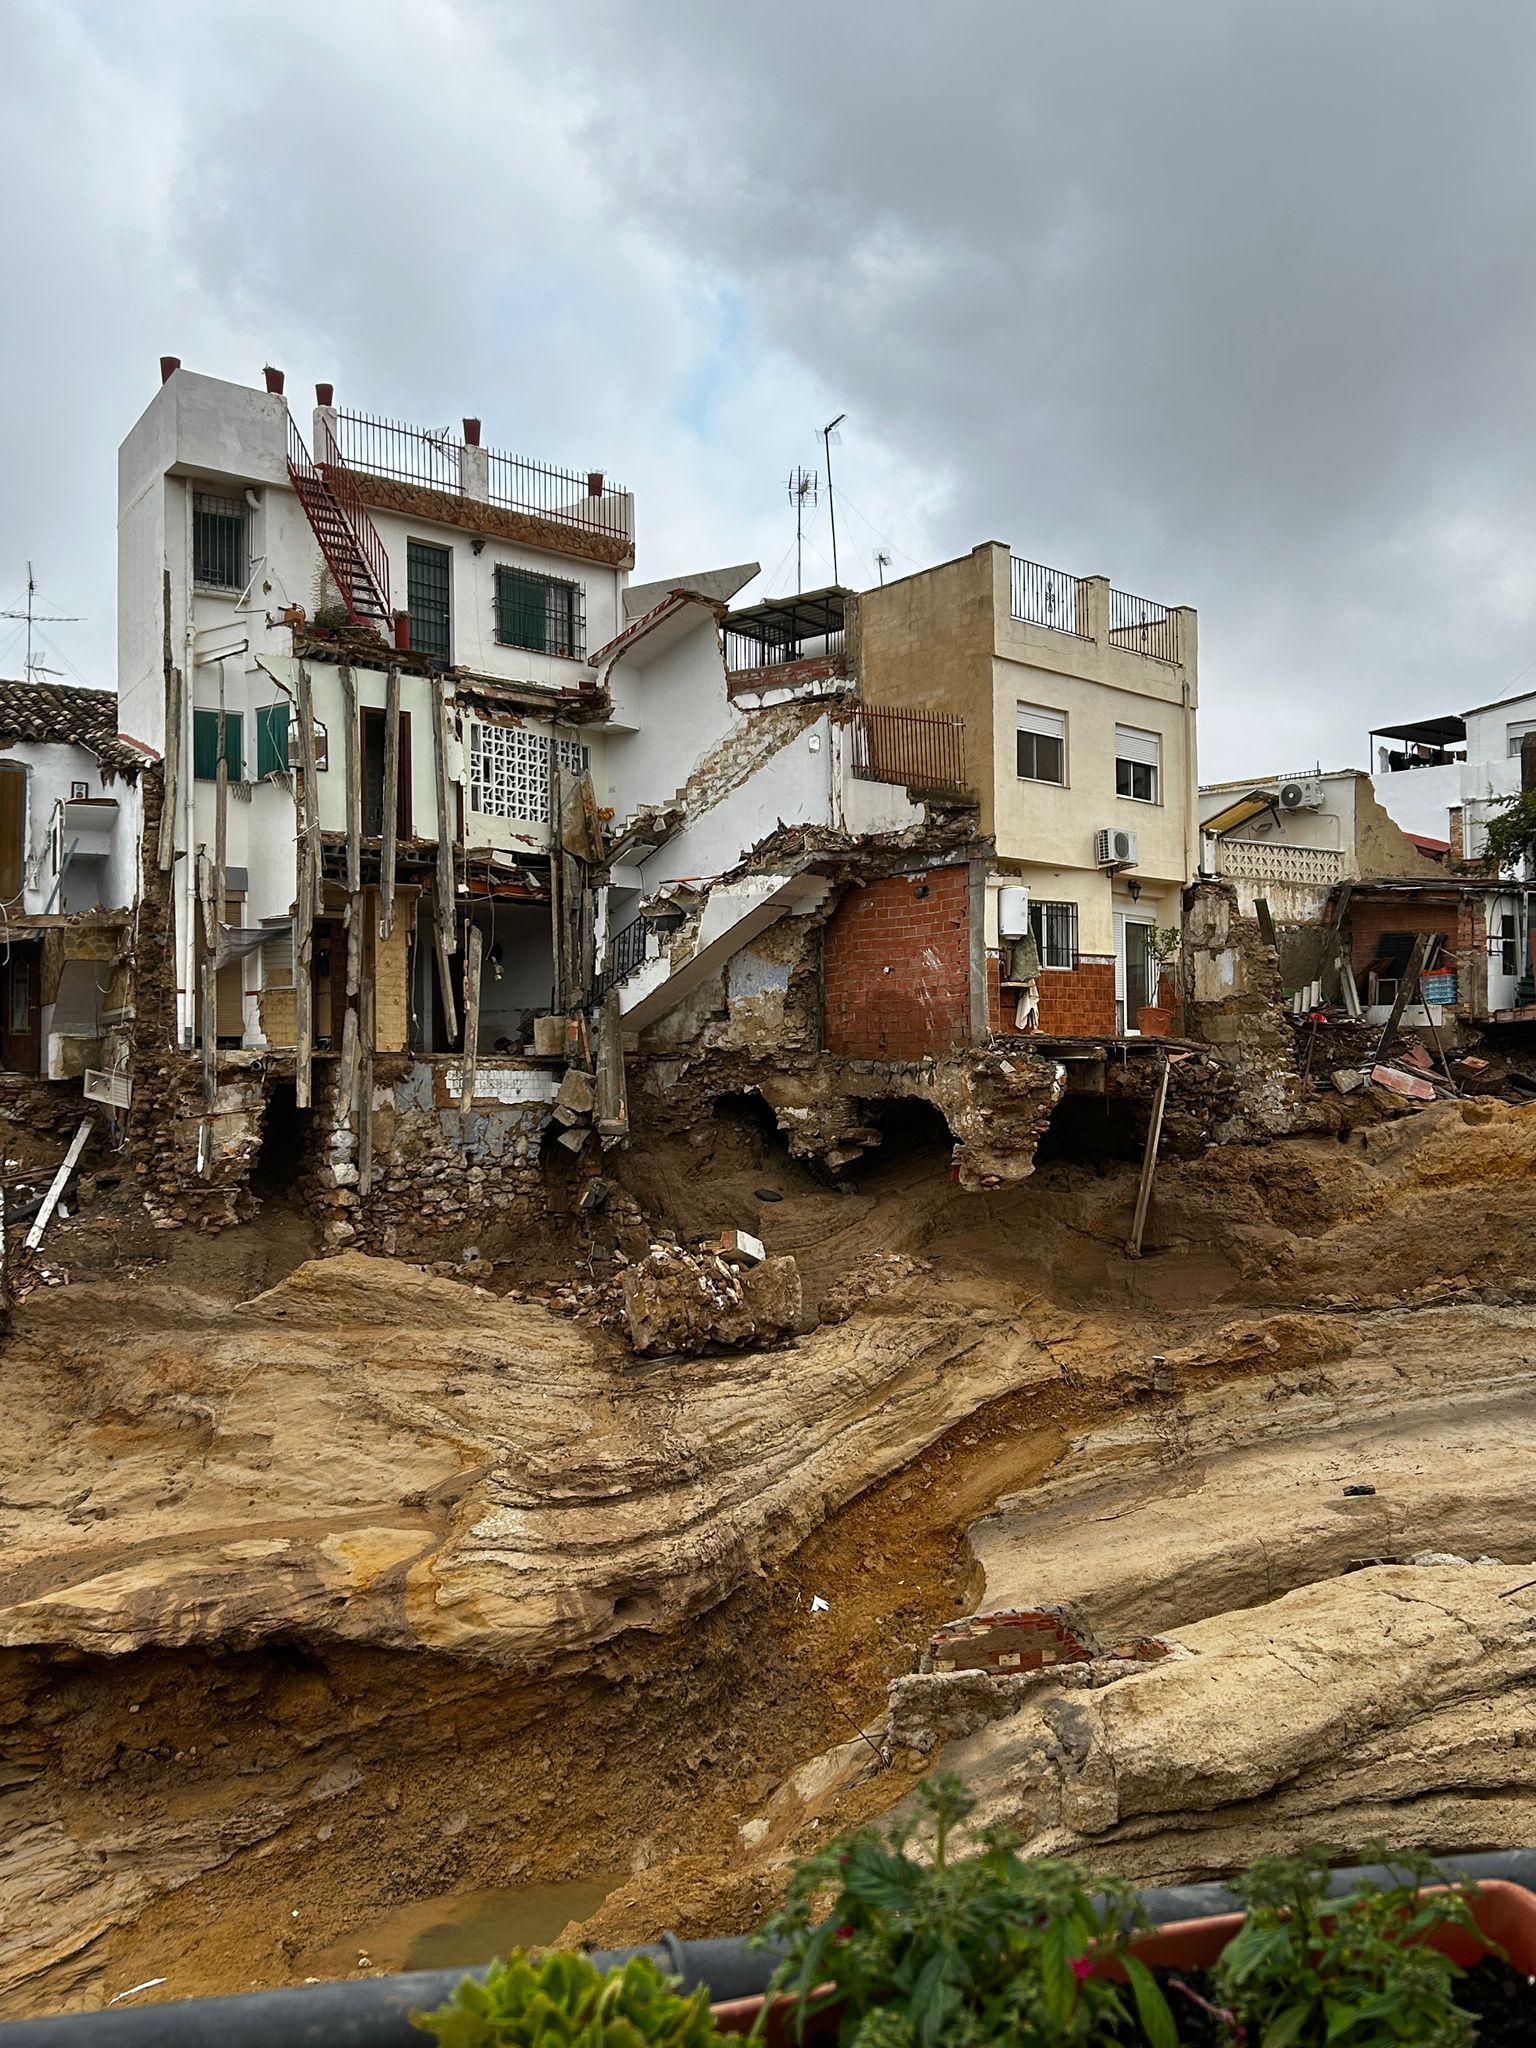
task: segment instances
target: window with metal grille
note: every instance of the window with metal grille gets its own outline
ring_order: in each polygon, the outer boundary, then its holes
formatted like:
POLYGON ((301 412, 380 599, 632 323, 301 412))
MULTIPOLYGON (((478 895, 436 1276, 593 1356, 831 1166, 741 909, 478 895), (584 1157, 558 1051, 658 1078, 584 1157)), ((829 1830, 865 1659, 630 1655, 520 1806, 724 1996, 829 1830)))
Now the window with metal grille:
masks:
POLYGON ((450 597, 451 549, 410 539, 407 548, 407 600, 412 650, 446 664, 450 659, 450 597))
POLYGON ((1032 900, 1029 907, 1029 920, 1042 967, 1071 969, 1078 965, 1078 905, 1070 902, 1046 902, 1032 900))
MULTIPOLYGON (((217 781, 219 755, 218 740, 219 713, 216 709, 194 708, 194 777, 199 780, 217 781)), ((225 712, 225 757, 229 781, 238 782, 243 776, 243 720, 240 712, 225 712)))
POLYGON ((243 501, 194 492, 193 507, 194 582, 205 588, 242 591, 248 579, 247 512, 243 501))
POLYGON ((288 731, 290 706, 285 701, 258 707, 255 713, 255 727, 257 752, 256 775, 258 780, 276 772, 285 772, 288 767, 288 731))
MULTIPOLYGON (((527 728, 476 723, 471 726, 471 809, 480 814, 548 824, 550 817, 550 738, 527 728)), ((555 742, 560 765, 576 776, 589 766, 590 750, 580 743, 562 738, 555 742)))
POLYGON ((496 638, 500 644, 580 659, 584 652, 584 611, 581 585, 548 578, 521 569, 498 565, 495 575, 496 638))
POLYGON ((1066 716, 1060 713, 1020 704, 1017 708, 1017 773, 1020 778, 1058 784, 1065 784, 1066 716))
POLYGON ((1155 732, 1116 725, 1115 731, 1116 749, 1116 791, 1119 796, 1156 804, 1159 800, 1160 758, 1160 735, 1155 732))

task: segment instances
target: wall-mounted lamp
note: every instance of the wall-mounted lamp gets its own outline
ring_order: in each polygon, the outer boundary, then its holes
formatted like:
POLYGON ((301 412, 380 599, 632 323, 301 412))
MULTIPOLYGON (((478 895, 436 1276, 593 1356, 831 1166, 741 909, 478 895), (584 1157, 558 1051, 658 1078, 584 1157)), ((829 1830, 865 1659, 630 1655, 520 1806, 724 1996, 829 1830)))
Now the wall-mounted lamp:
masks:
POLYGON ((1131 879, 1128 885, 1129 893, 1133 902, 1138 901, 1142 892, 1139 880, 1131 879))

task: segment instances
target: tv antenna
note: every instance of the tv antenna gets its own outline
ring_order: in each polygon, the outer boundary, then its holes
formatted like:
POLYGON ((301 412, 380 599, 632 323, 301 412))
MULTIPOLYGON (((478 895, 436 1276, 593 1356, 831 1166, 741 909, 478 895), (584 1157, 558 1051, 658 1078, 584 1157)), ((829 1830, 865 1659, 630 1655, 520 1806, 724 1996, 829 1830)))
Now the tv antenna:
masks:
POLYGON ((883 587, 884 568, 891 565, 892 557, 888 552, 882 550, 876 553, 876 562, 880 585, 883 587))
POLYGON ((0 618, 26 621, 26 635, 25 680, 31 684, 45 677, 62 675, 63 671, 47 666, 39 656, 34 655, 34 624, 79 622, 84 615, 50 615, 37 613, 35 609, 37 588, 31 560, 27 564, 27 580, 25 609, 0 611, 0 618))
POLYGON ((824 442, 825 460, 828 476, 828 494, 831 529, 832 563, 834 585, 839 582, 835 517, 835 502, 832 471, 831 446, 841 438, 836 430, 846 418, 846 413, 842 413, 820 430, 820 435, 824 442))
POLYGON ((787 488, 790 501, 794 507, 796 519, 796 533, 797 595, 803 590, 803 565, 802 556, 804 508, 807 502, 814 508, 819 501, 819 476, 797 467, 790 475, 787 488))

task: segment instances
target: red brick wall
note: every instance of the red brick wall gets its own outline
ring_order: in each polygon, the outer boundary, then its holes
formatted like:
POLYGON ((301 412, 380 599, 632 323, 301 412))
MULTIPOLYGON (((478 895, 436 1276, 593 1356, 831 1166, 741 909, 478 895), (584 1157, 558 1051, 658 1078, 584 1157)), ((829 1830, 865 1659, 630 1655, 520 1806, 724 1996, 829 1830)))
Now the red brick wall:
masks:
POLYGON ((1361 900, 1358 892, 1350 903, 1351 959, 1355 975, 1361 979, 1361 999, 1368 999, 1363 977, 1366 970, 1379 953, 1381 936, 1387 932, 1439 932, 1444 934, 1449 952, 1456 954, 1458 913, 1455 903, 1423 903, 1405 895, 1382 900, 1361 900))
POLYGON ((957 1050, 970 1043, 969 869, 962 864, 882 879, 848 891, 827 923, 824 942, 825 1045, 830 1052, 864 1058, 914 1059, 957 1050))
POLYGON ((1040 1008, 1039 1029, 1042 1034, 1064 1036, 1089 1036, 1112 1035, 1116 1032, 1115 993, 1115 966, 1114 959, 1080 956, 1079 965, 1073 970, 1042 969, 1038 985, 1040 1008))

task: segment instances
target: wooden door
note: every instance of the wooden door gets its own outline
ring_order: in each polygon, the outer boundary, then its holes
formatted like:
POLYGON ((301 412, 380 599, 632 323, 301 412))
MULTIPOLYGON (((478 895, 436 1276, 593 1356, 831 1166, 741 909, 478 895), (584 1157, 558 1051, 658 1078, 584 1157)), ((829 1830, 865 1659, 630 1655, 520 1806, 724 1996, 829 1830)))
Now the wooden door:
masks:
POLYGON ((26 770, 17 762, 0 762, 0 904, 11 914, 22 909, 23 870, 26 829, 26 770))
POLYGON ((5 965, 0 970, 0 1055, 7 1070, 37 1074, 41 1068, 40 987, 41 953, 37 943, 12 942, 5 965))

